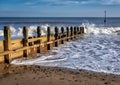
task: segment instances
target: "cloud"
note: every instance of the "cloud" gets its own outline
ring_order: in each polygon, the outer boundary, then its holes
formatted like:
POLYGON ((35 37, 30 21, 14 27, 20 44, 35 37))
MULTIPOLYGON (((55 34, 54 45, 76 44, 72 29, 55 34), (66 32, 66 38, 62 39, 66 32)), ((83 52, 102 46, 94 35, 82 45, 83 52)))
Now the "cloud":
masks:
POLYGON ((25 2, 25 5, 51 5, 55 6, 60 5, 82 5, 93 4, 106 5, 120 5, 120 0, 27 0, 29 1, 25 0, 28 2, 25 2))
POLYGON ((120 5, 120 0, 77 0, 81 2, 81 4, 93 4, 106 5, 120 5))
POLYGON ((101 1, 105 3, 102 4, 111 5, 120 5, 120 0, 103 0, 101 1))
POLYGON ((70 5, 79 4, 79 0, 30 0, 26 2, 25 1, 25 5, 40 5, 38 4, 43 5, 70 5))

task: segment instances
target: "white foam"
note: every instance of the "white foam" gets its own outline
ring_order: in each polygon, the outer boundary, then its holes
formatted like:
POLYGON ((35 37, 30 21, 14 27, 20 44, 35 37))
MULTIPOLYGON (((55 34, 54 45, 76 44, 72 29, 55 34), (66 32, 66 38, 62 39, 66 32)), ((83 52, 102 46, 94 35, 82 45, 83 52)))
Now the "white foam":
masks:
POLYGON ((20 62, 17 60, 15 60, 11 63, 13 64, 17 64, 17 65, 21 64, 30 65, 50 66, 64 67, 66 68, 79 69, 83 69, 92 71, 101 72, 110 73, 120 75, 120 41, 119 35, 102 35, 98 34, 100 35, 85 35, 81 38, 83 39, 76 40, 78 41, 69 42, 51 51, 51 52, 55 52, 58 54, 52 55, 48 54, 50 55, 43 56, 39 58, 32 60, 24 60, 20 62))
MULTIPOLYGON (((114 33, 115 35, 116 31, 120 31, 120 27, 111 27, 107 28, 106 26, 106 28, 102 27, 96 27, 96 25, 94 24, 84 23, 81 25, 79 26, 83 26, 85 29, 85 33, 88 34, 95 34, 93 35, 102 34, 113 34, 114 33)), ((23 33, 22 32, 23 28, 20 27, 16 28, 12 26, 10 26, 11 32, 11 36, 14 37, 23 37, 23 33)), ((37 34, 37 25, 32 25, 27 28, 29 28, 28 35, 32 37, 32 36, 36 36, 37 34)), ((54 27, 51 27, 50 25, 46 24, 41 26, 42 28, 42 35, 46 35, 47 33, 47 28, 49 25, 51 28, 51 34, 52 34, 56 33, 54 31, 54 27)), ((0 36, 3 36, 3 30, 0 30, 0 36)), ((61 28, 60 30, 61 27, 57 27, 59 28, 59 32, 61 32, 61 28)), ((66 32, 66 29, 65 30, 66 32)))
POLYGON ((0 36, 3 36, 3 30, 0 30, 0 36))
POLYGON ((95 34, 93 35, 102 34, 113 34, 114 33, 115 35, 116 31, 120 31, 120 27, 98 27, 94 24, 84 23, 80 26, 83 26, 85 29, 85 33, 88 34, 95 34))
MULTIPOLYGON (((22 27, 15 28, 16 27, 10 26, 10 30, 11 30, 11 37, 14 37, 15 38, 15 37, 23 37, 23 28, 22 27)), ((36 36, 37 35, 37 25, 32 25, 28 27, 28 35, 29 37, 36 36)), ((47 27, 50 26, 47 24, 46 25, 42 25, 42 35, 46 35, 47 34, 47 27)), ((3 30, 0 30, 0 36, 3 36, 4 35, 3 30)), ((52 31, 51 33, 53 33, 52 31)), ((53 30, 52 30, 53 31, 53 30)))

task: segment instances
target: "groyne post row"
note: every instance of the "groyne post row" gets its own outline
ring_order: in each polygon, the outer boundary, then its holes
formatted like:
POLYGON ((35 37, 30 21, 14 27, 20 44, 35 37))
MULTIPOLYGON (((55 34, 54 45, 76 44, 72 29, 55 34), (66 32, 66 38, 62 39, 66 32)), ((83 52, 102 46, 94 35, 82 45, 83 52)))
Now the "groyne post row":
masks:
POLYGON ((43 36, 42 35, 42 27, 38 26, 37 29, 37 36, 30 37, 28 36, 28 32, 29 28, 28 27, 24 27, 23 30, 23 37, 25 38, 21 39, 11 40, 11 36, 10 32, 11 34, 10 28, 9 26, 5 26, 4 29, 4 40, 1 40, 0 43, 0 62, 5 63, 10 63, 13 59, 21 57, 32 58, 38 57, 37 56, 37 52, 38 53, 42 54, 48 51, 49 50, 53 49, 53 47, 57 47, 61 44, 63 44, 68 41, 73 40, 80 37, 84 32, 84 27, 61 27, 61 30, 58 29, 58 27, 55 27, 55 31, 54 33, 56 34, 51 34, 51 28, 49 27, 47 27, 47 34, 43 36), (62 32, 59 32, 60 31, 62 32))

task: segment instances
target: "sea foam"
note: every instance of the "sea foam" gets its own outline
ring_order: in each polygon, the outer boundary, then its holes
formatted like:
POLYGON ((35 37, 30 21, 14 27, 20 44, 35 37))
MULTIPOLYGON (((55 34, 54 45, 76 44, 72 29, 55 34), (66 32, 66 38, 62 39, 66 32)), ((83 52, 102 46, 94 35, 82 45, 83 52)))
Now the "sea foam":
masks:
POLYGON ((41 56, 35 59, 25 60, 19 60, 19 59, 12 61, 11 65, 12 64, 21 65, 34 65, 47 66, 58 67, 62 67, 76 69, 83 69, 98 72, 102 72, 107 73, 120 75, 120 36, 116 31, 120 30, 120 27, 113 28, 113 27, 106 28, 102 27, 97 27, 93 24, 84 24, 80 25, 85 27, 85 34, 78 39, 78 40, 65 43, 64 45, 59 46, 59 47, 54 49, 47 53, 47 55, 41 56), (53 55, 49 54, 52 52, 54 52, 57 54, 53 55))
MULTIPOLYGON (((84 23, 81 25, 79 26, 83 26, 85 29, 85 33, 88 34, 96 34, 94 35, 99 34, 106 34, 117 33, 115 32, 120 30, 120 27, 98 27, 94 24, 84 23)), ((22 39, 23 35, 23 31, 22 33, 23 29, 23 28, 20 27, 16 28, 12 26, 10 26, 11 33, 11 37, 21 37, 22 39)), ((37 34, 37 25, 32 25, 28 27, 29 31, 28 30, 28 34, 31 38, 31 36, 36 36, 37 34)), ((47 33, 47 27, 51 25, 45 24, 47 25, 43 25, 41 26, 42 28, 42 35, 46 35, 47 33)), ((54 34, 54 27, 51 27, 51 34, 54 34)), ((3 30, 0 30, 0 36, 1 36, 5 35, 3 34, 3 30)), ((59 32, 61 32, 61 31, 60 27, 61 28, 59 25, 58 29, 59 27, 59 32)), ((66 29, 65 30, 66 32, 66 29)))

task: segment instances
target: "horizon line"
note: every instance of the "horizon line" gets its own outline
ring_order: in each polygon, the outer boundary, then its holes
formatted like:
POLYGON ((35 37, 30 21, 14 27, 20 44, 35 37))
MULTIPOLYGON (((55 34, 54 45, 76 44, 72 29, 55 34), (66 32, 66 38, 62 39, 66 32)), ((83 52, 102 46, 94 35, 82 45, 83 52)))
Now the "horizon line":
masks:
MULTIPOLYGON (((68 16, 62 17, 37 17, 34 16, 32 17, 33 16, 29 17, 24 16, 26 17, 16 16, 18 17, 0 17, 1 18, 104 18, 104 16, 102 17, 88 17, 90 16, 86 17, 66 17, 68 16)), ((108 16, 107 18, 120 18, 120 17, 111 16, 113 17, 108 16)))

